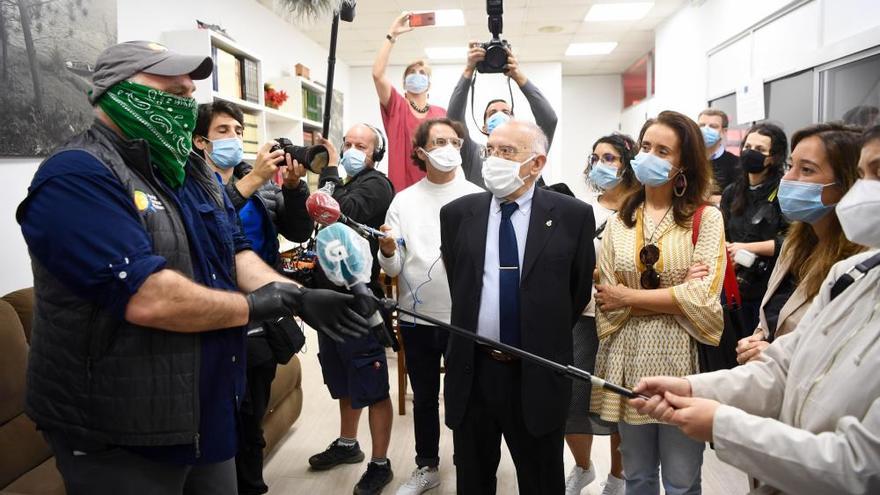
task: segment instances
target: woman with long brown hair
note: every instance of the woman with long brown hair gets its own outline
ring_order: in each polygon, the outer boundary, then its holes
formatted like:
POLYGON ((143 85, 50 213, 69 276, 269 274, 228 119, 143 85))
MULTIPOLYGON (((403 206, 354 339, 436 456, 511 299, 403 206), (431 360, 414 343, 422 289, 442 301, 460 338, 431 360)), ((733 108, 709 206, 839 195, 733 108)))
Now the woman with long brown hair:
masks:
POLYGON ((781 181, 778 195, 782 212, 792 224, 768 283, 767 290, 762 301, 758 327, 753 335, 740 340, 737 347, 737 359, 741 364, 756 359, 775 338, 792 331, 806 312, 833 264, 865 249, 846 238, 833 208, 858 178, 858 165, 860 150, 860 129, 834 123, 820 123, 798 130, 792 137, 791 167, 781 181))
MULTIPOLYGON (((716 346, 724 329, 720 295, 726 263, 722 215, 716 208, 704 206, 709 192, 711 174, 701 133, 696 123, 680 113, 665 110, 646 125, 640 137, 640 152, 633 161, 633 171, 642 185, 625 200, 617 216, 609 220, 598 263, 600 282, 597 286, 597 321, 600 344, 596 362, 596 375, 626 386, 635 386, 641 377, 656 375, 685 376, 698 372, 698 341, 716 346), (688 277, 689 268, 699 264, 705 265, 705 277, 688 277), (694 236, 694 214, 702 215, 699 230, 694 236)), ((594 389, 590 408, 604 420, 619 422, 627 495, 659 494, 658 466, 662 466, 663 485, 667 494, 700 493, 700 473, 704 445, 688 438, 674 427, 662 424, 632 409, 618 396, 594 389)))

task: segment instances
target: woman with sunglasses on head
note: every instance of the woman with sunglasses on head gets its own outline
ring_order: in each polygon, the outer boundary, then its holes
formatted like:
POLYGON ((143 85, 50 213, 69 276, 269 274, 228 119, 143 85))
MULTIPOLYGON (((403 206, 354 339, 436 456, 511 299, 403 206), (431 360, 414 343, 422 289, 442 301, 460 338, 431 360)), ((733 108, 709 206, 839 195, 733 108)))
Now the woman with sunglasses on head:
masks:
POLYGON ((834 207, 858 178, 858 165, 860 150, 860 129, 834 123, 820 123, 798 130, 792 137, 792 166, 781 180, 778 195, 782 213, 792 223, 768 282, 767 289, 762 301, 758 326, 753 335, 739 340, 737 347, 737 361, 743 363, 758 359, 766 347, 778 337, 792 331, 807 311, 820 288, 821 282, 835 263, 865 249, 845 237, 834 207))
MULTIPOLYGON (((611 435, 611 469, 603 487, 602 495, 624 494, 623 468, 619 449, 620 439, 616 422, 605 422, 589 412, 591 387, 588 383, 572 382, 572 398, 567 421, 565 438, 576 464, 572 468, 566 480, 566 495, 577 495, 597 477, 594 466, 590 459, 593 435, 611 435)), ((630 163, 637 150, 636 143, 627 135, 615 133, 599 138, 594 144, 584 172, 588 187, 597 194, 595 201, 590 201, 595 218, 596 231, 594 245, 597 258, 601 248, 601 240, 609 218, 618 211, 628 194, 640 186, 635 176, 630 163)), ((573 329, 574 366, 589 372, 593 371, 599 344, 596 329, 594 298, 592 298, 573 329)))
MULTIPOLYGON (((635 386, 641 377, 656 375, 684 376, 698 372, 698 342, 717 346, 724 326, 720 295, 726 263, 722 215, 716 208, 704 206, 709 193, 711 174, 701 133, 696 123, 678 112, 665 111, 644 126, 640 135, 640 153, 631 161, 634 174, 642 185, 626 198, 618 214, 610 219, 605 231, 598 263, 599 279, 596 296, 598 333, 600 345, 596 361, 596 375, 627 387, 635 386), (697 212, 701 215, 698 236, 692 232, 692 219, 697 212), (702 272, 692 277, 689 268, 703 264, 702 272)), ((660 423, 628 407, 623 397, 594 389, 590 409, 606 421, 618 422, 628 495, 660 494, 658 467, 662 467, 663 486, 667 494, 699 494, 704 444, 690 439, 674 427, 660 423)))
POLYGON ((750 128, 746 133, 739 157, 741 175, 723 191, 720 205, 725 221, 725 234, 730 260, 734 262, 739 289, 742 300, 744 330, 750 333, 758 326, 758 315, 761 301, 766 291, 769 277, 780 251, 788 226, 779 205, 778 194, 780 180, 785 173, 784 169, 787 156, 788 141, 784 131, 774 124, 760 123, 750 128))

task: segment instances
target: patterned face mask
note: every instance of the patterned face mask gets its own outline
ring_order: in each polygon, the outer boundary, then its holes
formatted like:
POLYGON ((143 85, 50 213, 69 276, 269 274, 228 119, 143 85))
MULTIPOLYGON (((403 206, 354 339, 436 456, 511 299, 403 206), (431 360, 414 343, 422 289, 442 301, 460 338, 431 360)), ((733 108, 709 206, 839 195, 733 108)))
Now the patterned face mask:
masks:
POLYGON ((98 101, 98 105, 129 139, 143 139, 149 144, 151 160, 167 183, 174 188, 181 187, 185 177, 184 166, 192 146, 192 134, 196 120, 197 104, 195 99, 179 97, 147 86, 128 81, 123 81, 108 89, 98 101))

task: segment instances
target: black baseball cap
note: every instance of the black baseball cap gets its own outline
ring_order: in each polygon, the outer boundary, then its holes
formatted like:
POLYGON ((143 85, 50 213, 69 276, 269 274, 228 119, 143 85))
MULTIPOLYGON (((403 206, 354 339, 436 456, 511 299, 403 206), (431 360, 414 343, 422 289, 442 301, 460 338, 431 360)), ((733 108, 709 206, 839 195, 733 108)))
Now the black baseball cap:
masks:
POLYGON ((188 74, 194 81, 209 78, 213 70, 213 62, 210 56, 185 55, 172 51, 160 43, 149 41, 129 41, 108 47, 98 57, 92 77, 93 90, 89 97, 90 103, 95 104, 107 89, 122 81, 126 80, 140 72, 163 76, 176 76, 188 74))

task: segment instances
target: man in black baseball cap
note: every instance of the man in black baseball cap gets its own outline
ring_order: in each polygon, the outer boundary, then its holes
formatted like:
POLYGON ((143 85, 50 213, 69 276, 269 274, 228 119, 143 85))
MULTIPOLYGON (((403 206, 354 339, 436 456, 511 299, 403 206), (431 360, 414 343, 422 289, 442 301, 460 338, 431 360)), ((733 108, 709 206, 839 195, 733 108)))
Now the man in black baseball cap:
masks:
POLYGON ((354 298, 334 291, 310 290, 295 285, 260 260, 241 231, 237 215, 220 184, 201 159, 190 154, 196 111, 193 80, 211 76, 212 59, 176 54, 157 43, 138 41, 111 46, 98 57, 90 97, 97 118, 90 128, 58 147, 40 166, 16 215, 32 258, 35 293, 34 318, 28 368, 26 409, 53 449, 68 494, 236 494, 235 460, 238 438, 237 412, 245 386, 245 329, 249 323, 297 315, 314 328, 336 339, 366 334, 367 322, 348 307, 354 298))

